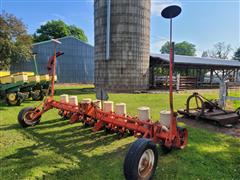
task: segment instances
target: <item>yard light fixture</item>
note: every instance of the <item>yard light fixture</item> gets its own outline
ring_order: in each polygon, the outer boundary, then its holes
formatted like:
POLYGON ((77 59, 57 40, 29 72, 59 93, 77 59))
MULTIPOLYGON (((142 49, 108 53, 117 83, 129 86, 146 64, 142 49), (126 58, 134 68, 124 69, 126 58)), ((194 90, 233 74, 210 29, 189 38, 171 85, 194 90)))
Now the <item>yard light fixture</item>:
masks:
POLYGON ((174 47, 174 43, 172 41, 172 19, 179 15, 181 12, 181 7, 177 5, 171 5, 163 9, 161 13, 162 17, 167 18, 165 19, 170 19, 170 43, 169 64, 169 99, 170 103, 171 119, 172 119, 174 115, 173 102, 173 65, 174 53, 173 51, 174 47))

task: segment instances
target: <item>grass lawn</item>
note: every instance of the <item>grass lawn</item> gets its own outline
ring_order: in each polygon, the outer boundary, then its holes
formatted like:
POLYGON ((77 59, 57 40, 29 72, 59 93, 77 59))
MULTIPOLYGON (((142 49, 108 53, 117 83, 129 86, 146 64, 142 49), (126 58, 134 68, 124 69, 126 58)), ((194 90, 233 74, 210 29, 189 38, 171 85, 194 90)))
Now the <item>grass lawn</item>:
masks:
MULTIPOLYGON (((0 175, 1 179, 49 179, 110 180, 123 180, 123 163, 125 155, 129 146, 135 139, 134 137, 127 137, 120 140, 113 134, 106 135, 105 132, 92 133, 90 128, 83 128, 80 123, 70 124, 66 121, 61 120, 56 110, 51 110, 42 116, 42 120, 39 126, 22 129, 17 122, 17 114, 23 107, 36 105, 40 102, 26 101, 19 107, 8 107, 2 104, 0 107, 0 133, 1 166, 0 175)), ((174 150, 170 154, 164 155, 159 148, 160 155, 154 180, 156 179, 240 179, 240 139, 225 135, 216 133, 211 133, 203 129, 192 128, 187 126, 189 133, 189 143, 187 148, 183 150, 174 150)), ((140 106, 149 106, 151 110, 152 119, 159 120, 159 111, 168 108, 168 93, 162 93, 160 94, 110 94, 110 100, 117 102, 123 102, 127 103, 127 112, 133 115, 137 113, 136 109, 140 106)), ((77 95, 79 99, 88 97, 94 99, 95 95, 92 90, 92 86, 57 86, 57 93, 56 98, 59 99, 59 95, 64 93, 77 95)), ((183 92, 175 95, 174 100, 175 109, 184 108, 185 101, 190 94, 183 92)), ((218 94, 213 94, 203 93, 207 98, 217 98, 218 94)), ((185 126, 182 122, 180 125, 185 126)))

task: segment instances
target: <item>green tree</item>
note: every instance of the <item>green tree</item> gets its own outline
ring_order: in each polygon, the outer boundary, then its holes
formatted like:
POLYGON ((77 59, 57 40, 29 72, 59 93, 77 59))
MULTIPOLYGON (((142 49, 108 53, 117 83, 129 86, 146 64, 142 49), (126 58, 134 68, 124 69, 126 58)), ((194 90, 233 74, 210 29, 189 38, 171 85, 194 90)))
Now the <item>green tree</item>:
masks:
POLYGON ((71 35, 85 42, 89 41, 88 40, 86 36, 87 35, 85 35, 83 30, 79 28, 74 25, 70 25, 69 27, 68 25, 69 32, 70 30, 70 35, 71 35))
MULTIPOLYGON (((195 56, 196 50, 196 49, 195 45, 186 41, 182 41, 184 42, 177 43, 175 44, 174 51, 176 55, 180 55, 195 56)), ((169 54, 169 49, 170 43, 168 42, 166 42, 161 48, 160 52, 164 54, 166 53, 169 54)))
POLYGON ((236 60, 240 61, 240 46, 236 51, 235 53, 234 51, 234 54, 233 59, 236 60))
POLYGON ((73 36, 85 42, 89 41, 88 40, 83 30, 74 25, 68 25, 64 22, 61 20, 51 20, 53 21, 49 21, 45 24, 40 26, 40 27, 36 32, 33 36, 34 42, 39 42, 52 39, 53 38, 59 38, 67 36, 73 36))
POLYGON ((27 34, 26 26, 25 26, 21 20, 16 18, 14 15, 7 13, 3 12, 0 16, 0 70, 7 70, 9 69, 11 64, 15 62, 17 62, 29 59, 31 56, 32 52, 31 50, 32 40, 31 36, 27 34))

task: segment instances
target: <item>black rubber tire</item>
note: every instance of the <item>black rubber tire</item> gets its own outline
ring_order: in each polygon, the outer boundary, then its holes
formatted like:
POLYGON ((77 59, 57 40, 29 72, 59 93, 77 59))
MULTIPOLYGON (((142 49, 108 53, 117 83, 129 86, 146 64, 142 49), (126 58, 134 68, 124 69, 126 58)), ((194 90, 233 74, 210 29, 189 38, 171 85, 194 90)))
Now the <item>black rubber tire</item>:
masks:
POLYGON ((32 124, 28 124, 24 121, 24 117, 27 112, 35 110, 35 108, 31 107, 27 107, 25 108, 24 108, 19 112, 18 117, 18 121, 20 125, 24 128, 31 126, 33 126, 39 124, 40 120, 41 117, 40 117, 34 121, 33 122, 32 124))
POLYGON ((158 157, 158 151, 155 143, 154 143, 150 140, 145 138, 141 138, 132 143, 132 144, 129 149, 124 161, 124 173, 126 180, 147 180, 152 179, 153 176, 157 165, 158 157), (154 155, 154 161, 153 166, 151 170, 145 177, 141 177, 138 172, 138 165, 141 158, 144 152, 150 149, 153 151, 154 155))

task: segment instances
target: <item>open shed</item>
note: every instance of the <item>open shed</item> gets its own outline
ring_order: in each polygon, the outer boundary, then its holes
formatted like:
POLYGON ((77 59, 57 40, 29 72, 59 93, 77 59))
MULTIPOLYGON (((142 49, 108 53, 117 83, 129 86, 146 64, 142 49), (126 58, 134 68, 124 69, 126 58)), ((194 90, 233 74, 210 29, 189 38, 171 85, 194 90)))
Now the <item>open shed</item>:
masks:
MULTIPOLYGON (((182 89, 203 88, 207 88, 218 87, 219 83, 228 80, 232 82, 236 82, 240 81, 240 62, 236 60, 228 60, 209 58, 196 57, 192 56, 174 55, 174 82, 176 88, 182 89), (206 75, 209 74, 209 76, 206 75)), ((167 88, 169 79, 168 80, 169 58, 169 54, 150 54, 150 66, 149 70, 150 78, 150 88, 167 88)))

